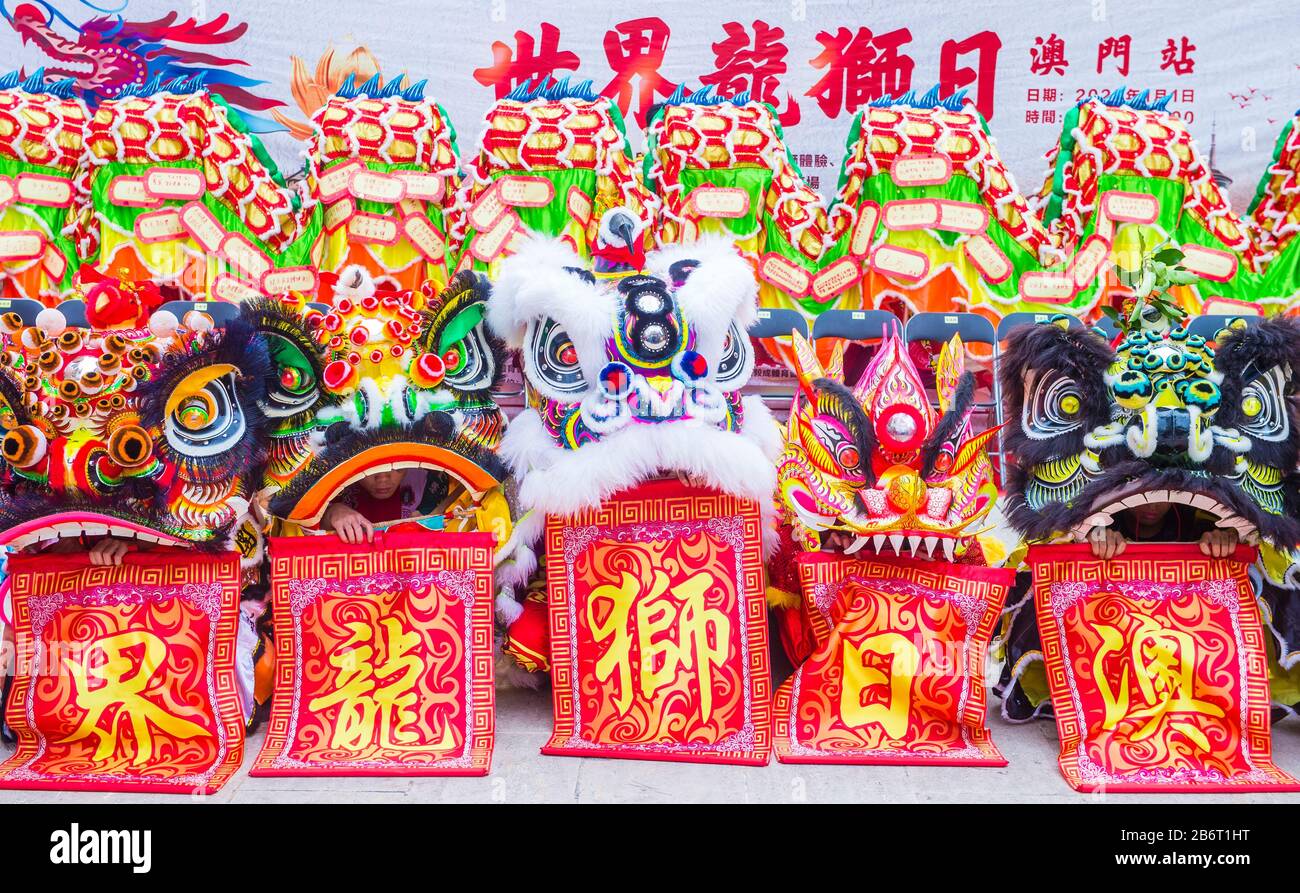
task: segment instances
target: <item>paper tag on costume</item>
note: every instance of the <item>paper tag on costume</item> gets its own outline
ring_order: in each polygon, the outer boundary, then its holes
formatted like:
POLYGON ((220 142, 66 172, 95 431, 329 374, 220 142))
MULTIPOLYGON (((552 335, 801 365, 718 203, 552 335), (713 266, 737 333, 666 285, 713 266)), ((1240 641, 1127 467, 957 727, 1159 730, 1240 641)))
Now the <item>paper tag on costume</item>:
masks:
POLYGON ((226 233, 219 221, 208 208, 199 202, 190 202, 180 209, 179 215, 181 223, 193 239, 207 251, 216 253, 226 233))
POLYGON ((73 200, 73 187, 71 182, 62 178, 30 173, 20 173, 16 179, 16 190, 19 201, 30 204, 51 207, 69 207, 73 200))
POLYGON ((857 282, 860 277, 859 263, 854 259, 845 257, 829 265, 814 277, 811 287, 812 296, 822 302, 829 300, 857 282))
POLYGON ((1076 253, 1070 264, 1070 274, 1076 290, 1087 288, 1095 279, 1110 252, 1110 243, 1095 234, 1087 239, 1076 253))
POLYGON ((516 221, 509 236, 506 241, 504 248, 505 254, 513 254, 522 249, 530 237, 529 231, 520 222, 516 221))
POLYGON ((571 186, 567 196, 567 210, 583 227, 587 226, 590 221, 593 208, 591 199, 576 186, 571 186))
POLYGON ((937 202, 929 199, 913 199, 887 202, 884 208, 884 223, 888 229, 903 231, 933 228, 938 225, 940 218, 940 210, 937 202))
POLYGON ((45 239, 42 233, 35 231, 13 231, 0 233, 0 261, 17 261, 32 260, 42 256, 45 249, 45 239))
POLYGON ((407 239, 428 261, 436 263, 442 261, 445 255, 445 240, 443 236, 424 214, 412 214, 403 219, 402 226, 403 233, 407 239))
POLYGON ((42 266, 52 281, 62 281, 67 270, 68 264, 62 253, 52 246, 47 245, 42 262, 42 266))
POLYGON ((149 244, 183 238, 188 235, 177 208, 165 208, 160 210, 143 213, 136 217, 133 228, 135 236, 142 243, 149 244))
POLYGON ((1108 219, 1115 222, 1146 224, 1154 223, 1159 216, 1160 202, 1154 195, 1119 191, 1109 191, 1102 196, 1101 209, 1108 219))
POLYGON ((469 250, 472 256, 481 262, 490 263, 502 253, 514 232, 516 219, 513 214, 507 215, 503 214, 499 218, 495 226, 488 230, 477 233, 471 242, 469 250))
POLYGON ((1041 271, 1025 272, 1020 278, 1020 292, 1022 300, 1031 302, 1054 303, 1068 302, 1076 292, 1073 276, 1068 273, 1041 271))
POLYGON ((143 178, 146 191, 155 198, 171 200, 191 201, 201 198, 206 191, 206 184, 203 173, 199 170, 184 168, 156 168, 148 171, 143 178))
POLYGON ((807 294, 811 286, 811 277, 808 272, 788 259, 776 253, 769 253, 762 256, 758 268, 759 277, 781 289, 791 296, 801 296, 807 294))
POLYGON ((471 207, 468 215, 470 222, 476 230, 482 233, 492 230, 509 209, 502 198, 499 183, 495 182, 483 192, 471 207))
POLYGON ((945 183, 951 178, 952 168, 950 159, 942 155, 911 155, 896 157, 890 169, 891 178, 896 185, 902 187, 932 185, 940 185, 945 183))
POLYGON ((985 234, 976 234, 966 241, 964 248, 966 254, 986 281, 995 284, 1005 281, 1013 273, 1013 265, 1002 250, 985 234))
POLYGON ((355 159, 331 168, 319 177, 317 184, 319 199, 326 204, 331 204, 348 194, 352 175, 358 172, 366 170, 365 164, 359 160, 355 159))
POLYGON ((988 211, 983 205, 949 200, 935 200, 939 210, 938 229, 967 234, 982 233, 987 228, 989 217, 988 211))
POLYGON ((262 297, 260 290, 246 282, 227 273, 220 273, 214 280, 211 293, 212 297, 224 301, 237 302, 256 299, 262 297))
POLYGON ((888 245, 881 245, 873 254, 871 262, 873 269, 895 277, 915 281, 925 278, 929 271, 929 259, 924 253, 888 245))
POLYGON ((362 212, 357 212, 348 222, 348 231, 349 235, 360 240, 388 245, 396 244, 399 238, 399 227, 395 219, 362 212))
POLYGON ((881 210, 878 204, 871 202, 866 202, 859 208, 858 219, 853 229, 850 239, 849 250, 851 254, 864 259, 869 253, 875 237, 875 231, 881 215, 881 210))
POLYGON ((1115 224, 1104 212, 1098 211, 1094 216, 1094 233, 1112 244, 1114 240, 1115 224))
POLYGON ((727 187, 715 187, 699 186, 690 193, 690 201, 701 216, 715 218, 740 218, 748 213, 750 206, 749 194, 743 189, 727 187))
POLYGON ((1211 296, 1205 299, 1201 312, 1206 315, 1253 316, 1264 316, 1264 306, 1255 302, 1249 302, 1217 296, 1211 296))
POLYGON ((350 198, 345 198, 328 206, 323 217, 322 225, 326 233, 332 233, 347 222, 356 212, 355 206, 350 198))
POLYGON ((316 291, 318 283, 316 272, 314 268, 307 266, 289 267, 269 271, 264 274, 261 281, 261 289, 263 293, 271 295, 287 294, 291 292, 310 293, 316 291))
POLYGON ((362 169, 354 172, 349 180, 349 192, 358 199, 387 204, 396 204, 406 196, 406 185, 404 180, 383 173, 362 169))
POLYGON ((445 179, 440 175, 431 173, 414 171, 398 171, 392 175, 402 180, 405 185, 405 192, 406 198, 430 202, 437 202, 442 199, 445 188, 445 179))
POLYGON ((554 197, 554 185, 545 177, 512 176, 503 176, 497 180, 501 201, 510 206, 532 208, 545 207, 554 197))
POLYGON ((144 178, 137 176, 115 176, 109 184, 108 196, 111 203, 116 206, 147 208, 155 208, 162 205, 163 199, 150 195, 146 189, 144 178))
POLYGON ((242 274, 244 278, 259 283, 264 275, 273 269, 273 262, 263 251, 239 233, 230 233, 223 240, 216 255, 224 261, 236 272, 242 274))
POLYGON ((1183 244, 1180 248, 1184 254, 1181 266, 1203 278, 1220 282, 1230 281, 1238 270, 1238 260, 1236 254, 1193 244, 1183 244))

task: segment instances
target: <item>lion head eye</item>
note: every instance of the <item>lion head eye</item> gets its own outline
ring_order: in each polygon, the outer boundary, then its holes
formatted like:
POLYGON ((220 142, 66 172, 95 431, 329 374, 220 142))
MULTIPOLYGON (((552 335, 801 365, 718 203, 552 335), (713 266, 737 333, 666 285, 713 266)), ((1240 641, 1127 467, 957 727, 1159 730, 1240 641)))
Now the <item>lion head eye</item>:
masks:
POLYGON ((1239 406, 1243 417, 1239 427, 1252 438, 1273 442, 1285 440, 1289 435, 1290 423, 1284 389, 1285 385, 1281 369, 1276 367, 1257 377, 1242 389, 1239 406))
POLYGON ((526 346, 531 358, 528 368, 542 390, 557 399, 569 400, 587 389, 577 349, 572 339, 560 324, 548 318, 530 328, 526 346))
POLYGON ((1047 440, 1078 429, 1083 425, 1083 394, 1078 384, 1071 378, 1063 374, 1050 372, 1037 381, 1024 403, 1022 415, 1022 427, 1026 435, 1037 440, 1047 440))

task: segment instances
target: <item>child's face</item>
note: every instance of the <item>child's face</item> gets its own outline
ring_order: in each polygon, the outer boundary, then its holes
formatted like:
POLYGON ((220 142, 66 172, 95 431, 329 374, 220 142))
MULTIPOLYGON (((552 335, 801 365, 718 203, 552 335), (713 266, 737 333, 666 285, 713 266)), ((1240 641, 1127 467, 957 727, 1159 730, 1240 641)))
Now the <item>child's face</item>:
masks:
POLYGON ((1171 507, 1169 503, 1153 503, 1135 507, 1132 509, 1135 519, 1144 527, 1152 527, 1161 523, 1171 507))
POLYGON ((390 471, 371 474, 361 480, 361 486, 370 497, 377 499, 385 499, 390 497, 395 493, 402 483, 405 475, 405 471, 390 471))

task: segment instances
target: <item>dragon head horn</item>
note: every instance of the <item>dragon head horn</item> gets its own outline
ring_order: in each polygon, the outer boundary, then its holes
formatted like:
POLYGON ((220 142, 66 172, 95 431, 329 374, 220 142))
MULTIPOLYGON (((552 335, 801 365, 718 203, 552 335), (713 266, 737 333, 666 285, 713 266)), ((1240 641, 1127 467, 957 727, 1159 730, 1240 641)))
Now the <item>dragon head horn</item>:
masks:
POLYGON ((952 338, 942 346, 936 365, 936 389, 941 411, 946 412, 954 394, 965 367, 965 349, 960 334, 954 334, 952 338))
POLYGON ((801 389, 809 399, 815 399, 816 393, 815 383, 818 379, 826 377, 826 371, 817 356, 815 349, 809 340, 796 331, 791 332, 791 343, 795 369, 801 389))
POLYGON ((836 381, 843 381, 844 375, 844 357, 847 343, 841 339, 835 339, 830 358, 825 368, 825 376, 836 381))

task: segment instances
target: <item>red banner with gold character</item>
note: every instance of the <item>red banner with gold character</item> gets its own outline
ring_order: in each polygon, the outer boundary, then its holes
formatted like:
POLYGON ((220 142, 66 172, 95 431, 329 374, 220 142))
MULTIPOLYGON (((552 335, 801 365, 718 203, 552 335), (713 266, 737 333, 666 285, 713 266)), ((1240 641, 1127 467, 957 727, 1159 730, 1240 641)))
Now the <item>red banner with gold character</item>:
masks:
POLYGON ((1256 550, 1239 546, 1232 559, 1205 558, 1194 544, 1130 544, 1120 558, 1094 559, 1087 544, 1032 546, 1028 554, 1048 680, 1061 743, 1060 767, 1068 782, 1079 791, 1147 792, 1300 790, 1295 780, 1272 764, 1270 737, 1270 705, 1264 632, 1247 570, 1256 550))
POLYGON ((1009 570, 902 559, 853 559, 838 555, 800 555, 799 569, 803 593, 817 648, 779 689, 774 700, 775 748, 780 762, 817 763, 1006 766, 1006 761, 991 740, 985 724, 986 701, 983 668, 989 641, 1015 572, 1009 570))
POLYGON ((233 553, 214 556, 189 552, 129 553, 120 567, 94 567, 86 556, 12 556, 9 561, 18 663, 6 717, 18 736, 17 752, 0 766, 0 788, 188 793, 215 793, 238 768, 244 751, 244 725, 236 682, 235 657, 240 585, 239 557, 233 553))
POLYGON ((402 530, 376 533, 373 544, 346 545, 333 536, 274 538, 270 544, 277 663, 271 715, 265 741, 249 775, 483 775, 489 772, 494 730, 494 683, 492 637, 493 537, 485 533, 440 533, 402 530))
POLYGON ((765 765, 770 753, 770 688, 759 510, 757 503, 667 480, 650 482, 613 496, 598 509, 570 518, 547 518, 547 572, 555 730, 543 754, 765 765))

